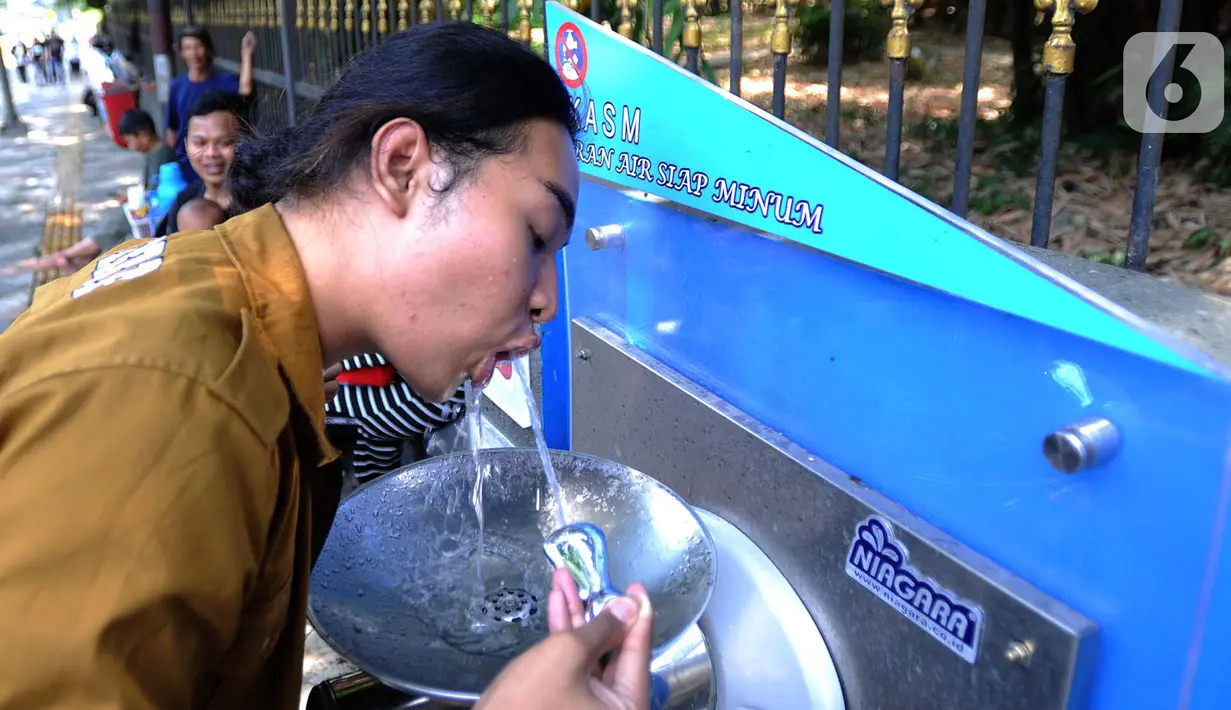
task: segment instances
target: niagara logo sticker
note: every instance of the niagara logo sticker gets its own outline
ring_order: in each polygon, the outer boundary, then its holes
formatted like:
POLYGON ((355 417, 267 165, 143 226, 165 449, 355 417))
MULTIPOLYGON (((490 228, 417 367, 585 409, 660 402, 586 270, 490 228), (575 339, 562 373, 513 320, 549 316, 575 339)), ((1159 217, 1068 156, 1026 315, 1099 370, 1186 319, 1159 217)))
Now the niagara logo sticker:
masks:
POLYGON ((565 22, 558 29, 555 40, 555 56, 557 71, 564 84, 571 89, 577 89, 581 87, 585 79, 588 68, 588 54, 584 38, 578 26, 571 22, 565 22))
POLYGON ((983 612, 973 603, 961 599, 909 566, 907 549, 893 537, 888 524, 874 516, 858 525, 846 563, 847 574, 969 663, 975 663, 983 627, 983 612))

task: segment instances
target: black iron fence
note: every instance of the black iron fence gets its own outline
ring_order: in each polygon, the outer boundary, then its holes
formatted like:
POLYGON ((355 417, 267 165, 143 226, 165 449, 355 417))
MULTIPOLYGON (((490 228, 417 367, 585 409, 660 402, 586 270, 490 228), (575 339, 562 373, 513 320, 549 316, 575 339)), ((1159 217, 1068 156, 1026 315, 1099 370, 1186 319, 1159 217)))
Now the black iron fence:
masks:
MULTIPOLYGON (((347 59, 410 25, 446 19, 465 19, 501 28, 519 40, 543 48, 543 0, 171 0, 172 31, 189 24, 209 26, 216 44, 217 64, 238 73, 241 39, 249 29, 257 34, 255 122, 265 130, 293 124, 338 76, 347 59)), ((701 14, 715 10, 729 12, 729 91, 740 96, 744 76, 746 15, 773 16, 769 50, 772 55, 772 113, 783 119, 792 42, 791 19, 799 8, 798 0, 734 0, 663 0, 568 0, 567 5, 658 52, 682 63, 689 71, 713 77, 702 51, 701 14)), ((1094 9, 1099 0, 1035 0, 1036 25, 1049 20, 1051 33, 1044 47, 1041 66, 1045 87, 1043 117, 1030 242, 1046 248, 1050 232, 1067 76, 1073 71, 1076 47, 1071 34, 1077 17, 1094 9)), ((987 0, 969 0, 964 6, 966 21, 964 66, 951 211, 964 216, 968 212, 987 0)), ((884 175, 898 181, 902 142, 904 96, 911 53, 911 17, 932 0, 880 0, 889 21, 885 45, 889 68, 884 175)), ((1142 270, 1150 236, 1162 135, 1142 136, 1126 266, 1142 270)), ((842 108, 841 96, 847 0, 829 0, 828 78, 823 141, 837 148, 842 108)), ((106 11, 115 43, 152 74, 149 18, 146 0, 113 0, 106 11)), ((1181 0, 1161 0, 1158 31, 1178 29, 1181 0)), ((1148 91, 1157 106, 1171 77, 1174 53, 1152 77, 1148 91)))

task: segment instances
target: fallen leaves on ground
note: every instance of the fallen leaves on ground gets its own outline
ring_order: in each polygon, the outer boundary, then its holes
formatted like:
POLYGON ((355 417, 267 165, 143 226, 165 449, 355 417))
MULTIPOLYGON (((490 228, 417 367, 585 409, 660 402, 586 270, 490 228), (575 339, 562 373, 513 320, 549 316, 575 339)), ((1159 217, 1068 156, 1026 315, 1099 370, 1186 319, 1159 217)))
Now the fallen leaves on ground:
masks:
MULTIPOLYGON (((1146 270, 1159 278, 1218 293, 1231 293, 1231 189, 1199 181, 1191 170, 1165 163, 1160 170, 1150 233, 1146 270)), ((1060 148, 1048 248, 1102 262, 1123 265, 1126 254, 1136 182, 1136 155, 1126 155, 1095 161, 1067 142, 1060 148)), ((951 207, 957 142, 949 136, 926 135, 929 124, 944 128, 960 115, 964 47, 958 38, 922 32, 915 35, 915 45, 923 49, 927 67, 923 81, 908 81, 905 91, 900 183, 943 206, 951 207)), ((1035 195, 1038 144, 992 143, 977 139, 973 158, 969 220, 1001 238, 1029 244, 1035 195), (1008 154, 1029 155, 1022 170, 1006 169, 1004 160, 1008 154)), ((883 60, 852 63, 842 71, 840 150, 878 172, 884 168, 888 90, 888 63, 883 60)), ((786 89, 786 120, 820 139, 824 137, 828 69, 806 63, 798 54, 791 54, 786 89)), ((1008 42, 991 37, 984 45, 977 107, 981 119, 998 118, 1011 104, 1012 59, 1008 42)), ((744 73, 740 88, 744 97, 768 112, 772 96, 772 58, 754 55, 756 48, 746 32, 744 73)), ((719 83, 729 87, 729 73, 724 69, 717 72, 719 83)))

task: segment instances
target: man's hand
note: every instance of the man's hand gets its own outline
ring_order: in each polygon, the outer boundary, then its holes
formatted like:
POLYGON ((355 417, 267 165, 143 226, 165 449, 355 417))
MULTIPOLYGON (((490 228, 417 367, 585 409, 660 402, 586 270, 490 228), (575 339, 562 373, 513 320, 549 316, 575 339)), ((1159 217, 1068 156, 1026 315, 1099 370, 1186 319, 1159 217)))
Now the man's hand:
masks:
POLYGON ((481 697, 474 710, 648 710, 649 703, 653 613, 648 594, 640 583, 630 586, 627 596, 612 601, 597 618, 587 624, 583 619, 583 609, 574 580, 568 570, 556 569, 548 602, 548 618, 551 635, 510 663, 481 697), (610 661, 603 665, 602 658, 613 651, 610 661))
POLYGON ((254 55, 257 44, 257 38, 254 32, 248 31, 242 39, 241 48, 241 58, 246 59, 251 59, 254 55))
POLYGON ((43 257, 35 257, 18 262, 14 268, 23 271, 31 271, 51 269, 57 269, 64 274, 74 273, 89 263, 103 252, 101 248, 90 239, 86 238, 65 249, 43 257))

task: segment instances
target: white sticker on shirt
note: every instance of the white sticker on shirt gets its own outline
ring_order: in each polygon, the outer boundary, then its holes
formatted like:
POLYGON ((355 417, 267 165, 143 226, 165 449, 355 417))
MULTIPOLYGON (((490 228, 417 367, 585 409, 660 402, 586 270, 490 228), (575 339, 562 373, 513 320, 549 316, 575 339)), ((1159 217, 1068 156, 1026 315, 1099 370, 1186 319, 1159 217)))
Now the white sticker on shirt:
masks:
POLYGON ((71 293, 72 298, 77 299, 101 287, 124 281, 131 280, 158 270, 163 263, 166 241, 165 237, 109 255, 98 261, 91 274, 91 278, 71 293))

